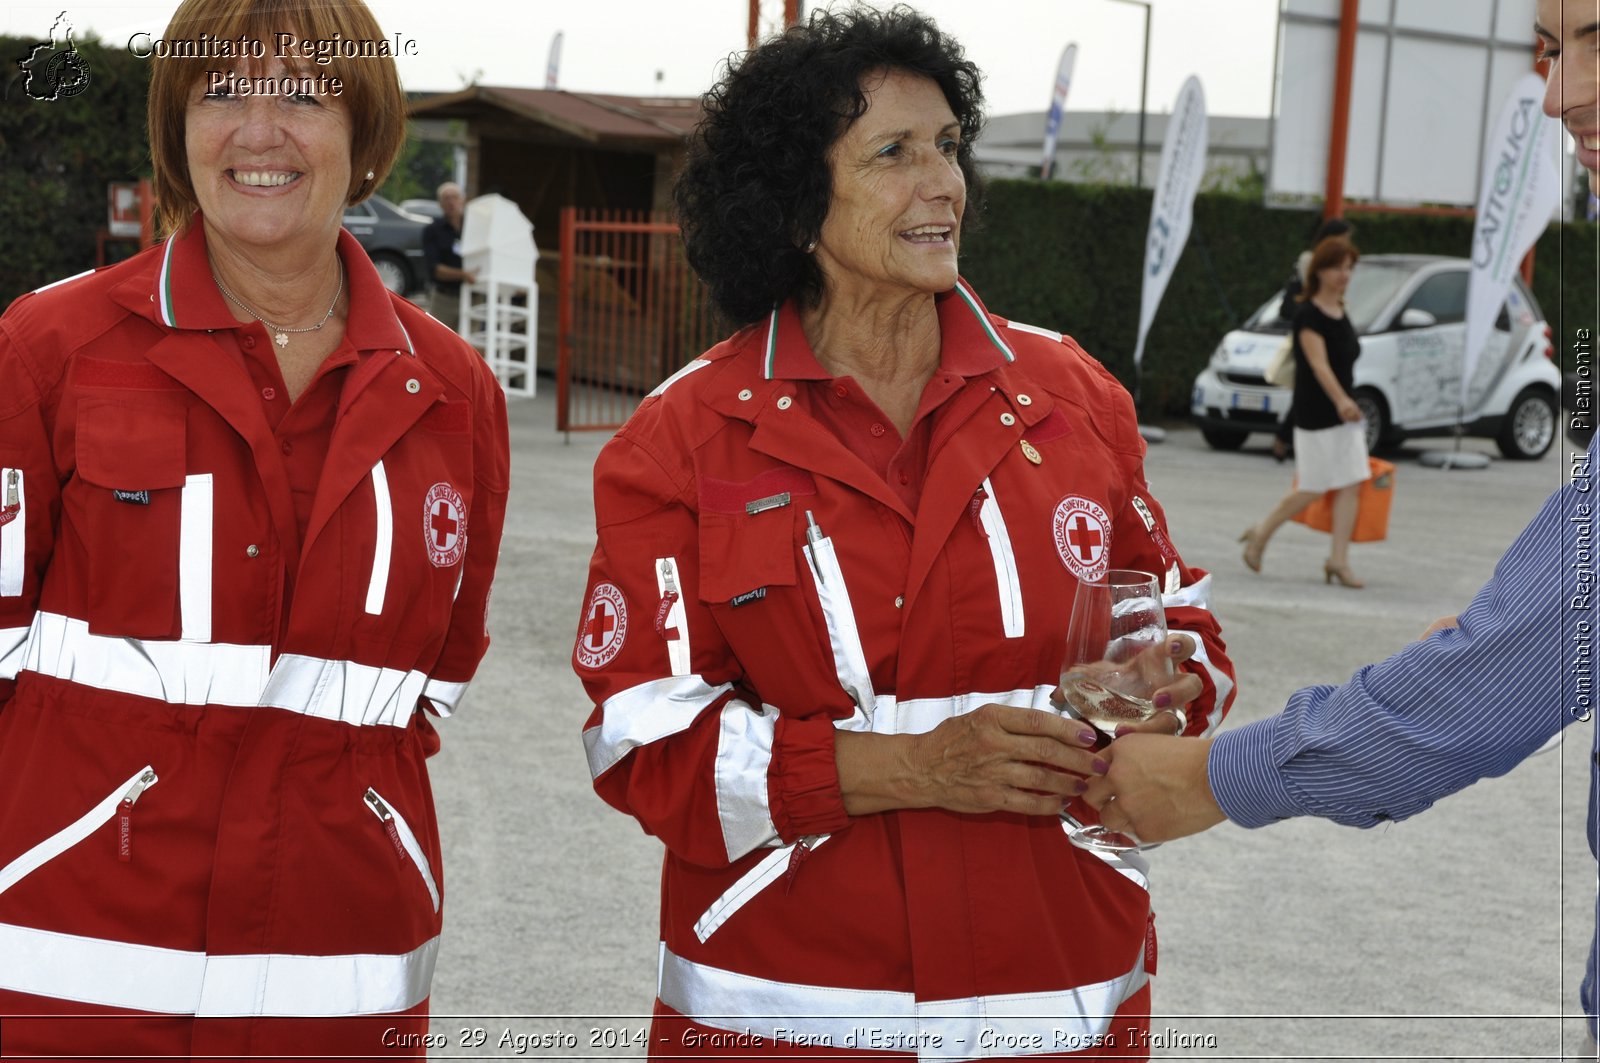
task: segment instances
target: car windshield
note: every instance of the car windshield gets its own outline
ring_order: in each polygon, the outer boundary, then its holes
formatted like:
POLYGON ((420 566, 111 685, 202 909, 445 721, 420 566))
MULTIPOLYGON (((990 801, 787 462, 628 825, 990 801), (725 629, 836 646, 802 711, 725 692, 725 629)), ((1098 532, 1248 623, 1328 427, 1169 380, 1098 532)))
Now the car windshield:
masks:
MULTIPOLYGON (((1368 261, 1359 262, 1353 272, 1346 298, 1346 307, 1352 323, 1358 333, 1366 334, 1375 323, 1378 315, 1390 303, 1398 288, 1419 268, 1416 262, 1368 261)), ((1288 324, 1277 316, 1283 298, 1281 289, 1269 298, 1247 321, 1244 328, 1257 331, 1286 331, 1288 324)))

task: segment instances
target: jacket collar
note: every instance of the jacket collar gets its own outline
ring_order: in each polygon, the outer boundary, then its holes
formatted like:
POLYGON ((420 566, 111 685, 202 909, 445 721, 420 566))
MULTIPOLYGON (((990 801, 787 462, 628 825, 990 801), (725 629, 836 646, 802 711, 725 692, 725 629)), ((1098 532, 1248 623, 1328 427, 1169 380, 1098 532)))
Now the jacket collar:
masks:
MULTIPOLYGON (((955 288, 935 296, 941 338, 941 368, 965 377, 973 377, 1014 361, 1015 354, 994 326, 987 311, 964 279, 958 279, 955 288)), ((774 310, 768 319, 763 339, 762 375, 765 380, 806 380, 831 379, 832 375, 820 363, 805 336, 796 301, 790 300, 774 310)))
MULTIPOLYGON (((155 257, 155 271, 143 271, 113 289, 112 296, 122 305, 172 330, 209 330, 236 329, 242 324, 233 316, 212 275, 202 216, 197 213, 186 227, 166 238, 155 257)), ((346 333, 358 350, 388 349, 415 354, 410 337, 398 319, 389 295, 364 249, 348 231, 339 230, 336 248, 345 269, 349 311, 346 333)))

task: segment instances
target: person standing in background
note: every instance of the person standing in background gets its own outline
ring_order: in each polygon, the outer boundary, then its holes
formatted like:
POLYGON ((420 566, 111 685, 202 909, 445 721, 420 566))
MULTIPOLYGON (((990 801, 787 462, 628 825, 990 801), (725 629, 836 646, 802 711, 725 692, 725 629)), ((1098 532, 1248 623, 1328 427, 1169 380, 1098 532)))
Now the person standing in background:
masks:
MULTIPOLYGON (((1320 223, 1308 247, 1298 255, 1292 274, 1285 285, 1278 315, 1280 321, 1291 327, 1300 304, 1300 298, 1307 286, 1313 249, 1323 240, 1332 236, 1350 236, 1353 227, 1344 218, 1328 218, 1320 223)), ((1291 398, 1291 403, 1275 434, 1272 455, 1281 464, 1293 451, 1294 406, 1291 398)))
POLYGON ((423 232, 424 271, 431 287, 429 310, 433 317, 460 333, 460 291, 462 283, 476 283, 476 274, 462 268, 461 243, 465 200, 461 187, 452 181, 439 185, 436 196, 444 215, 432 221, 423 232))

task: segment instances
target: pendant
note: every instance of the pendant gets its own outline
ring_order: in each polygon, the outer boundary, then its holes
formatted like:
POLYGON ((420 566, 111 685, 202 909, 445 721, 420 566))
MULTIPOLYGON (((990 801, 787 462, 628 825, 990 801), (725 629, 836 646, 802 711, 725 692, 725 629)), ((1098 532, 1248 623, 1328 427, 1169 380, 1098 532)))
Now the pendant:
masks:
POLYGON ((286 349, 288 342, 288 334, 279 330, 275 335, 274 341, 277 347, 281 349, 286 349))
POLYGON ((1025 439, 1020 442, 1020 447, 1025 458, 1031 463, 1035 465, 1039 465, 1043 462, 1041 456, 1034 446, 1025 439))

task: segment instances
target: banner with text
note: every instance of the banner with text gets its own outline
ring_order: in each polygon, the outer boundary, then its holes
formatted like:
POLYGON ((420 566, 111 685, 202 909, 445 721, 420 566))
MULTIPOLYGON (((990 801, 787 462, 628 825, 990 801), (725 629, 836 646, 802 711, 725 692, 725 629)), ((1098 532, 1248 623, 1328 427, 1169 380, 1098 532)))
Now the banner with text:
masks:
POLYGON ((1190 233, 1193 217, 1193 202, 1203 177, 1207 155, 1208 127, 1203 87, 1197 77, 1191 75, 1182 86, 1166 131, 1155 189, 1146 246, 1139 328, 1134 354, 1135 368, 1141 365, 1146 338, 1159 304, 1190 233))
POLYGON ((1058 139, 1077 51, 1076 43, 1069 43, 1061 54, 1053 89, 1051 106, 1047 116, 1040 176, 1042 180, 1049 180, 1053 172, 1058 139))
POLYGON ((564 31, 557 31, 552 38, 548 54, 546 80, 545 88, 550 91, 558 88, 559 69, 564 31))
POLYGON ((1546 82, 1536 73, 1529 72, 1515 84, 1504 105, 1486 147, 1473 237, 1460 394, 1461 409, 1466 409, 1469 387, 1485 344, 1524 255, 1551 222, 1560 200, 1561 133, 1559 123, 1541 112, 1546 82))

